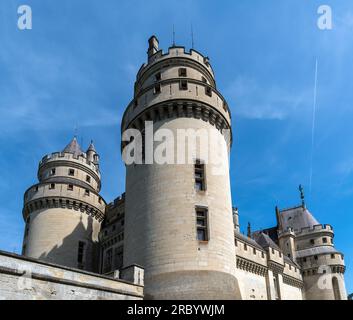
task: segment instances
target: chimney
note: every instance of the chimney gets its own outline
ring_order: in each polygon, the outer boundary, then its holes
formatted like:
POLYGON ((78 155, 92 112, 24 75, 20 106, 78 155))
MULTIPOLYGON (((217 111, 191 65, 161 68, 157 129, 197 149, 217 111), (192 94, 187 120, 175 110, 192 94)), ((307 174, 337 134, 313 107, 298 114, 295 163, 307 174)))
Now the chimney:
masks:
POLYGON ((149 45, 148 52, 147 51, 148 57, 148 59, 158 51, 159 43, 158 39, 154 35, 150 37, 148 41, 149 45))

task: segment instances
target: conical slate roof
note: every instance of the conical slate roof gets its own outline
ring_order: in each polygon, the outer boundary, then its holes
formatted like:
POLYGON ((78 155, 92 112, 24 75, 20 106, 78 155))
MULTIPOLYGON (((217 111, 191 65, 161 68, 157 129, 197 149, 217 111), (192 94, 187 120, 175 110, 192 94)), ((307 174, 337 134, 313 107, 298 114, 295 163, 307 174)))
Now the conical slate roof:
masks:
POLYGON ((74 155, 74 156, 78 156, 83 154, 83 152, 75 136, 68 145, 64 148, 62 152, 69 153, 75 154, 74 155))
POLYGON ((92 140, 87 150, 87 152, 90 151, 94 151, 96 154, 96 150, 94 146, 93 142, 92 140))

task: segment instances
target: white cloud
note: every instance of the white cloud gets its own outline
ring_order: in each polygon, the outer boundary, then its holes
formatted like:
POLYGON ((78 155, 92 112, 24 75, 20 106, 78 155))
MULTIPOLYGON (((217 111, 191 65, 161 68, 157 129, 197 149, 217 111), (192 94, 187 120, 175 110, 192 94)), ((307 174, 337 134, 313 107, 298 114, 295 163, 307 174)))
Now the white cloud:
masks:
POLYGON ((253 79, 242 77, 238 77, 225 88, 225 95, 231 108, 233 113, 244 118, 257 119, 273 119, 282 120, 294 113, 300 108, 307 106, 310 101, 310 93, 306 91, 295 92, 294 90, 289 90, 278 85, 261 85, 253 79))

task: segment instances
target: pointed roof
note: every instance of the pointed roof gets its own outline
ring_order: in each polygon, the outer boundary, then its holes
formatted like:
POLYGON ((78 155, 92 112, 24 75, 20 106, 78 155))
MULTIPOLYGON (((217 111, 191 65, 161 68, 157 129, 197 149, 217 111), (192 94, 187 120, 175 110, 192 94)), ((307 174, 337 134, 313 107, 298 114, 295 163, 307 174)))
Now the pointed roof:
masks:
POLYGON ((281 251, 280 249, 272 239, 266 234, 262 232, 258 233, 256 233, 252 236, 254 236, 254 240, 264 249, 269 247, 281 251))
POLYGON ((74 137, 68 145, 64 148, 62 152, 69 153, 71 153, 75 155, 73 156, 78 156, 83 154, 83 152, 77 140, 75 135, 74 137))
POLYGON ((96 150, 93 143, 93 140, 91 140, 91 142, 87 150, 87 152, 90 151, 92 151, 96 153, 96 150))
POLYGON ((309 227, 311 228, 316 225, 320 224, 305 206, 299 206, 297 207, 296 207, 280 211, 280 215, 282 230, 287 230, 289 227, 295 230, 300 230, 303 228, 309 227))

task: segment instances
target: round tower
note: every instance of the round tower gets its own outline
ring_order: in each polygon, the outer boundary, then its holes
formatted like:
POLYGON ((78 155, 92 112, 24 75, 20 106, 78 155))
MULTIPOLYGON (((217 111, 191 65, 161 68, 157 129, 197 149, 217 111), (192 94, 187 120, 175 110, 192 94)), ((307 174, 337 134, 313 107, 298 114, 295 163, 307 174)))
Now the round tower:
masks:
POLYGON ((40 161, 38 171, 38 183, 32 186, 25 192, 23 214, 26 225, 23 246, 23 255, 70 267, 93 271, 98 271, 98 259, 99 255, 97 244, 101 221, 103 221, 106 203, 99 193, 101 186, 101 179, 98 164, 98 157, 92 142, 86 153, 82 151, 75 137, 62 151, 47 155, 40 161))
MULTIPOLYGON (((234 299, 241 298, 235 273, 236 263, 228 162, 231 140, 231 118, 228 106, 225 100, 217 89, 213 71, 208 58, 193 50, 186 52, 184 47, 172 46, 165 55, 158 47, 158 40, 154 36, 149 39, 148 63, 143 65, 138 72, 135 84, 134 98, 128 106, 122 120, 122 135, 128 129, 136 129, 142 133, 143 143, 144 164, 126 164, 126 203, 124 253, 124 266, 136 264, 145 267, 145 299, 234 299), (175 162, 158 163, 154 158, 152 163, 148 162, 163 144, 175 152, 170 158, 175 162), (215 152, 223 154, 222 164, 226 169, 221 173, 217 172, 219 164, 210 160, 215 152), (162 140, 161 135, 175 138, 180 137, 180 132, 191 134, 183 140, 184 146, 180 147, 180 140, 162 140), (154 142, 149 141, 146 120, 153 124, 154 142), (214 143, 210 138, 203 149, 200 140, 207 134, 208 138, 213 134, 219 143, 214 143), (205 149, 212 150, 207 159, 205 149), (184 162, 178 157, 185 153, 184 162), (195 132, 197 137, 196 142, 192 140, 195 132), (190 155, 192 162, 188 161, 190 155)), ((128 142, 122 143, 123 154, 128 142)))

